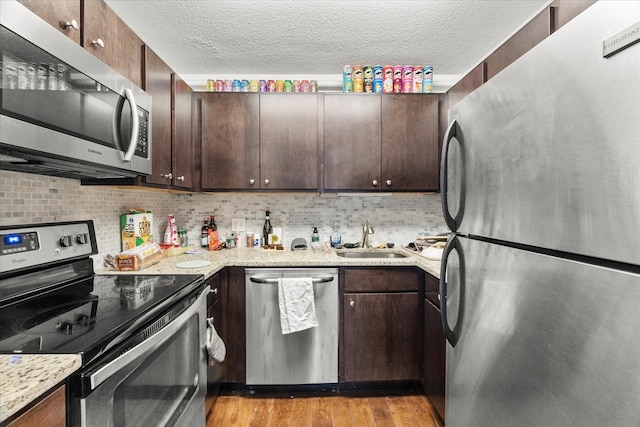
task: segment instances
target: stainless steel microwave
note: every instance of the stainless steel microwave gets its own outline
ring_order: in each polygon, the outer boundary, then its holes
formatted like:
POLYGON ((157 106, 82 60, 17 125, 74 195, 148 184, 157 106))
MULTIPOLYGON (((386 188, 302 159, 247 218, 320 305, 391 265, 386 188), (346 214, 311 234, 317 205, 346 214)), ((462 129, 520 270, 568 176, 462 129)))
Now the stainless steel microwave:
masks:
POLYGON ((17 171, 82 179, 134 177, 151 174, 151 96, 61 33, 16 1, 0 1, 0 41, 2 78, 0 83, 0 168, 17 171))

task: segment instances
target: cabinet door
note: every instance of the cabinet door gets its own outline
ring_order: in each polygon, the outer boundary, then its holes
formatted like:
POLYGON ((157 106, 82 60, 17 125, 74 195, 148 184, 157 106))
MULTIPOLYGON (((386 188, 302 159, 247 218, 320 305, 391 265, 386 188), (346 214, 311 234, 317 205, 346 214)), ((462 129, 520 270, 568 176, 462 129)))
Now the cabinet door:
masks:
POLYGON ((225 318, 224 323, 225 324, 224 333, 221 337, 225 343, 227 352, 225 362, 224 382, 231 383, 246 383, 246 318, 245 277, 244 268, 240 267, 229 267, 225 269, 227 276, 227 286, 222 297, 222 309, 225 318))
POLYGON ((401 190, 410 191, 437 190, 439 186, 438 127, 438 95, 418 94, 404 94, 382 96, 382 178, 381 189, 386 190, 401 190))
POLYGON ((172 107, 173 113, 172 158, 173 166, 173 186, 189 189, 193 189, 193 166, 194 160, 192 126, 192 109, 193 105, 192 94, 192 89, 174 72, 173 77, 172 107))
POLYGON ((259 94, 249 93, 202 93, 202 190, 231 189, 254 189, 259 187, 259 94))
POLYGON ((83 0, 83 21, 82 44, 84 48, 130 80, 138 86, 142 88, 142 40, 101 0, 83 0), (97 44, 99 39, 103 42, 103 47, 97 44))
POLYGON ((324 94, 324 170, 323 177, 325 190, 376 190, 380 188, 381 142, 381 97, 376 94, 324 94))
POLYGON ((344 342, 344 362, 341 377, 344 382, 376 381, 413 380, 418 379, 418 293, 391 293, 383 294, 365 293, 363 294, 345 294, 343 298, 344 342))
POLYGON ((80 45, 81 34, 80 29, 81 22, 80 9, 80 0, 22 0, 19 2, 37 15, 71 39, 80 45), (65 24, 72 23, 72 20, 76 22, 78 28, 74 28, 65 24))
POLYGON ((423 384, 425 391, 431 402, 442 419, 445 420, 445 388, 446 368, 445 364, 446 356, 446 344, 444 335, 441 324, 440 311, 430 300, 432 298, 425 298, 424 303, 424 328, 423 333, 424 345, 424 361, 423 384))
POLYGON ((264 189, 272 189, 285 190, 289 189, 302 190, 318 190, 318 98, 316 94, 260 94, 260 187, 264 189))
POLYGON ((9 424, 8 427, 24 427, 35 426, 62 427, 66 427, 66 405, 65 401, 66 391, 66 386, 62 385, 22 415, 9 424))
POLYGON ((151 140, 152 174, 145 177, 144 181, 151 184, 172 185, 172 179, 171 115, 172 71, 157 54, 145 45, 145 64, 144 68, 145 82, 144 90, 152 96, 152 103, 151 140))

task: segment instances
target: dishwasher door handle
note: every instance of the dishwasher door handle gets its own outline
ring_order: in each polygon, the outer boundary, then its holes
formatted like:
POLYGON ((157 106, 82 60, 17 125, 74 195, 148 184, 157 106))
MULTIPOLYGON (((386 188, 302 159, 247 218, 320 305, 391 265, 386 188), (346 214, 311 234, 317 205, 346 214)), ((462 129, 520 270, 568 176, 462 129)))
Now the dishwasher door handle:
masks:
MULTIPOLYGON (((265 284, 277 284, 279 283, 279 279, 267 279, 252 277, 250 277, 250 281, 254 283, 265 284)), ((326 283, 330 282, 334 280, 334 277, 330 276, 326 277, 314 278, 311 279, 314 284, 319 283, 326 283)))

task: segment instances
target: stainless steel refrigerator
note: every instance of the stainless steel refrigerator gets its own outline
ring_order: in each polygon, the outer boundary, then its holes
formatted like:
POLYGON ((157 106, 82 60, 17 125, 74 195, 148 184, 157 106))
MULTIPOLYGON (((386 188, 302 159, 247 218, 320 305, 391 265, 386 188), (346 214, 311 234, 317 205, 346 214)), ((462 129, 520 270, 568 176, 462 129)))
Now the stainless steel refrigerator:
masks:
POLYGON ((448 427, 599 426, 640 426, 640 44, 632 43, 640 38, 640 1, 599 1, 449 110, 449 128, 444 142, 441 172, 443 211, 452 233, 444 253, 441 280, 443 326, 447 337, 446 372, 446 419, 448 427))

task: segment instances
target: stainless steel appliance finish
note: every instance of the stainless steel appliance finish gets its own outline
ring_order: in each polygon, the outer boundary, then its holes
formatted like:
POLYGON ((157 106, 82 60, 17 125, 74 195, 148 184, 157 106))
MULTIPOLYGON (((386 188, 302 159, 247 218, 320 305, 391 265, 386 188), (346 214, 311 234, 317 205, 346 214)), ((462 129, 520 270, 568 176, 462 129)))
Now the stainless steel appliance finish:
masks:
POLYGON ((109 178, 132 177, 151 173, 151 97, 142 90, 41 19, 16 1, 1 1, 0 6, 0 53, 4 71, 0 96, 0 168, 18 171, 75 178, 109 178), (20 66, 31 71, 29 75, 13 75, 20 66))
POLYGON ((605 39, 640 21, 640 2, 599 1, 449 110, 450 128, 443 148, 442 171, 443 210, 452 232, 443 255, 441 285, 443 326, 447 337, 446 424, 456 427, 637 425, 640 419, 640 385, 637 376, 640 347, 635 337, 640 324, 640 240, 635 232, 640 214, 640 145, 637 140, 640 133, 640 45, 629 46, 604 59, 605 39))
POLYGON ((461 138, 453 138, 449 146, 448 168, 453 171, 465 170, 463 174, 452 174, 449 178, 449 215, 458 216, 460 200, 464 200, 464 214, 456 226, 458 232, 636 264, 640 258, 640 238, 628 230, 637 229, 640 209, 640 198, 636 196, 640 187, 640 101, 640 48, 637 44, 603 59, 603 41, 620 30, 640 21, 638 2, 606 1, 597 3, 518 60, 459 103, 449 113, 449 123, 456 122, 451 130, 461 138))
POLYGON ((82 381, 86 389, 72 397, 70 406, 73 425, 102 427, 106 425, 165 426, 205 426, 205 399, 207 387, 206 368, 207 361, 205 349, 206 343, 203 327, 206 316, 206 300, 209 289, 205 288, 197 297, 182 304, 186 309, 173 319, 168 312, 150 323, 121 346, 124 354, 108 362, 98 364, 82 373, 82 381), (136 346, 125 351, 131 344, 136 346))
POLYGON ((91 256, 97 252, 93 221, 7 226, 0 226, 0 349, 0 354, 77 354, 81 356, 81 368, 67 379, 67 402, 69 426, 144 426, 205 425, 204 405, 207 385, 206 322, 207 296, 209 290, 202 275, 187 274, 171 275, 95 275, 91 256))
POLYGON ((287 268, 285 269, 246 269, 246 385, 285 385, 330 384, 338 382, 338 341, 339 307, 338 269, 315 268, 309 269, 287 268), (278 297, 278 279, 287 277, 311 277, 313 281, 316 315, 318 322, 317 327, 289 334, 283 335, 281 331, 278 297))

